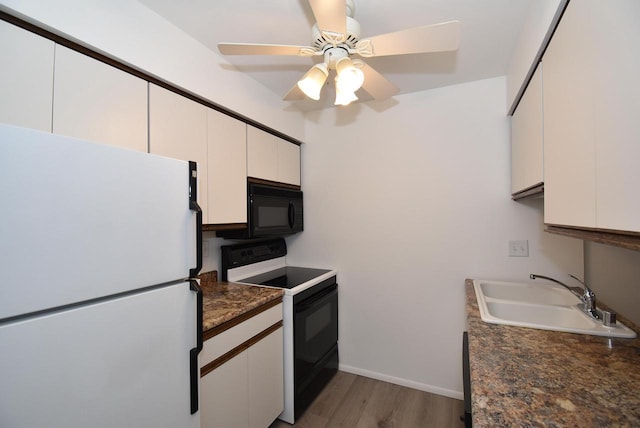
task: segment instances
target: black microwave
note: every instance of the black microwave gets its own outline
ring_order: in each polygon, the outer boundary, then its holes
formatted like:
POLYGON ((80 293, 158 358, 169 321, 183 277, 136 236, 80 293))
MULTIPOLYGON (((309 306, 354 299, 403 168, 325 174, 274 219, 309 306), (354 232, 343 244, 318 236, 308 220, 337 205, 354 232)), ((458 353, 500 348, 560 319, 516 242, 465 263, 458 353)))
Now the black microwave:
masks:
POLYGON ((303 191, 258 183, 248 182, 247 193, 248 197, 247 206, 247 218, 248 224, 246 229, 236 230, 222 230, 217 232, 217 236, 235 239, 246 239, 289 235, 303 230, 303 191))

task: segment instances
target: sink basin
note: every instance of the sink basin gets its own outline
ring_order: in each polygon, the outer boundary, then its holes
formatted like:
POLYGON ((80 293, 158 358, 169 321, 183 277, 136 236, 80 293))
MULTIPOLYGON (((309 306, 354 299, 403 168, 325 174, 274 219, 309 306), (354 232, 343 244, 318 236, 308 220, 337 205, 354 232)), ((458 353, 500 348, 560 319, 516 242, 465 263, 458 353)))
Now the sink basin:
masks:
POLYGON ((487 303, 488 314, 497 320, 510 320, 523 326, 553 329, 557 326, 557 329, 592 329, 595 325, 595 321, 582 314, 582 312, 571 307, 540 305, 514 304, 509 302, 495 302, 491 301, 487 303))
POLYGON ((567 306, 577 304, 581 302, 579 298, 566 289, 560 286, 543 284, 511 283, 482 281, 479 285, 484 296, 492 299, 496 299, 527 303, 550 305, 563 305, 567 306))
POLYGON ((636 337, 636 333, 619 322, 613 327, 607 327, 583 312, 579 307, 580 299, 568 290, 558 285, 539 283, 522 283, 481 280, 474 280, 474 287, 482 320, 488 323, 525 327, 556 331, 612 337, 631 338, 636 337))

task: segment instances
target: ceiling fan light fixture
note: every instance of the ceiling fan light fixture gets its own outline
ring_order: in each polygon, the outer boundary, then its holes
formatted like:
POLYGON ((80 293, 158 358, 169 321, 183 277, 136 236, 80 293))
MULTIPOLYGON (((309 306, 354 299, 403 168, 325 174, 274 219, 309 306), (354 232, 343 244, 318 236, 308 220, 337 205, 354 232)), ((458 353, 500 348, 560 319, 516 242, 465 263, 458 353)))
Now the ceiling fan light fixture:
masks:
POLYGON ((336 96, 335 100, 334 105, 338 105, 347 106, 352 102, 357 100, 358 98, 353 91, 348 91, 342 90, 336 86, 336 96))
POLYGON ((336 87, 341 89, 340 91, 353 93, 363 85, 364 81, 364 75, 363 71, 355 66, 352 60, 348 57, 345 57, 338 60, 335 65, 337 74, 336 83, 336 87))
POLYGON ((313 66, 303 77, 297 84, 304 94, 310 98, 315 100, 319 100, 321 90, 328 77, 328 67, 324 62, 313 66))

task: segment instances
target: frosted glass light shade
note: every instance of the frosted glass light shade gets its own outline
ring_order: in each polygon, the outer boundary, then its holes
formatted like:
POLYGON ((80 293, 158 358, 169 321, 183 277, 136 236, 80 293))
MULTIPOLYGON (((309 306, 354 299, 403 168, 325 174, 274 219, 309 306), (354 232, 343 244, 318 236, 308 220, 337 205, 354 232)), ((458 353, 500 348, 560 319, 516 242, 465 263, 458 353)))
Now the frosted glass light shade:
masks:
POLYGON ((364 74, 361 69, 355 67, 350 58, 345 57, 338 60, 336 64, 337 77, 336 80, 336 86, 340 88, 341 91, 349 92, 353 93, 361 87, 364 82, 364 74))
POLYGON ((341 90, 336 84, 336 97, 334 105, 340 105, 345 106, 358 99, 358 98, 353 91, 347 91, 341 90))
POLYGON ((324 62, 313 66, 303 77, 297 84, 300 89, 310 98, 318 101, 320 97, 320 92, 328 76, 328 67, 324 62))

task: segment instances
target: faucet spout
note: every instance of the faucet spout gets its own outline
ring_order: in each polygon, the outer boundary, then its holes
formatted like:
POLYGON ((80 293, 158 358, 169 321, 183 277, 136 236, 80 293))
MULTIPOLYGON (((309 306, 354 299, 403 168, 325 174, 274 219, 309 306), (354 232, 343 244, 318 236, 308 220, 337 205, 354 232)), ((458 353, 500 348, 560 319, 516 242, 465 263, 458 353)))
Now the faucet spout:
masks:
POLYGON ((582 284, 584 288, 575 287, 571 287, 553 278, 536 274, 530 274, 530 279, 545 279, 558 284, 566 288, 579 298, 580 298, 584 306, 584 311, 594 318, 599 320, 602 318, 596 307, 596 298, 595 294, 582 280, 571 274, 568 275, 582 284))
POLYGON ((582 300, 583 294, 582 289, 577 287, 571 287, 560 281, 553 278, 541 275, 535 274, 530 274, 530 279, 534 280, 539 278, 541 279, 545 279, 552 282, 556 283, 564 287, 570 291, 582 300))

